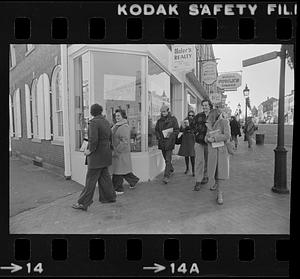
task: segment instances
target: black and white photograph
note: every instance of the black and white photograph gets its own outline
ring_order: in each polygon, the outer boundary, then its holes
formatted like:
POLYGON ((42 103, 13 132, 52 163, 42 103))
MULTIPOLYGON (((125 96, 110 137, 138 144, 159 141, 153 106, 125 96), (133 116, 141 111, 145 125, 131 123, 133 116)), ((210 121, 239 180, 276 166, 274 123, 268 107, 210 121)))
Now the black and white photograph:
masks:
POLYGON ((289 234, 294 115, 294 45, 276 44, 9 44, 9 234, 289 234))

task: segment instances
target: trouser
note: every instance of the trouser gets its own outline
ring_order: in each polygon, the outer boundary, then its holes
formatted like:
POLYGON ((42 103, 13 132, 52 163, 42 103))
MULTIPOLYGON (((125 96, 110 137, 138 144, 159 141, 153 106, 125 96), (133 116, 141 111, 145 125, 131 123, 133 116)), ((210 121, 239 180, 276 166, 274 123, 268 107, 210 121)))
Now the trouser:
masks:
POLYGON ((252 147, 253 141, 253 135, 247 135, 248 147, 252 147))
POLYGON ((168 177, 170 177, 170 173, 174 171, 174 169, 172 165, 172 150, 162 150, 162 154, 164 158, 165 162, 165 166, 164 177, 170 178, 168 177))
POLYGON ((224 185, 224 179, 215 179, 216 191, 219 192, 223 192, 224 187, 223 183, 224 185))
POLYGON ((92 204, 93 202, 93 198, 95 190, 96 184, 98 181, 99 195, 99 201, 102 202, 108 202, 114 200, 115 200, 116 196, 113 186, 111 178, 107 167, 103 167, 105 168, 89 169, 88 170, 86 176, 86 181, 85 186, 79 197, 78 202, 80 204, 81 204, 86 207, 92 204))
POLYGON ((124 192, 123 182, 124 178, 131 186, 134 186, 139 180, 140 179, 136 176, 131 172, 123 175, 116 174, 113 174, 112 179, 113 186, 115 190, 116 191, 124 192))
POLYGON ((186 170, 190 169, 189 168, 189 159, 190 159, 192 167, 192 171, 194 174, 195 170, 195 157, 193 156, 185 156, 186 170))
POLYGON ((232 142, 233 140, 235 144, 235 148, 237 148, 238 144, 238 139, 237 135, 233 135, 231 136, 232 138, 232 142))
POLYGON ((203 178, 207 179, 208 175, 207 174, 207 167, 208 153, 207 144, 203 144, 195 143, 195 176, 196 182, 201 182, 203 178))

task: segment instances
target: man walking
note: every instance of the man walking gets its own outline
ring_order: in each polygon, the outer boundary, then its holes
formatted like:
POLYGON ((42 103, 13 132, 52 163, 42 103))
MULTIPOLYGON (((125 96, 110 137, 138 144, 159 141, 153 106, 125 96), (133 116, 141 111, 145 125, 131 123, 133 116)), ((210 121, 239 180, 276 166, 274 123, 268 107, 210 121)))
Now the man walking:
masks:
POLYGON ((178 135, 179 131, 179 126, 176 117, 171 114, 167 105, 163 105, 160 110, 161 114, 161 118, 157 122, 155 128, 156 136, 158 140, 158 148, 162 150, 162 152, 165 162, 165 168, 163 181, 166 185, 168 183, 171 172, 174 172, 174 169, 172 165, 172 153, 175 146, 175 141, 178 135))
POLYGON ((209 113, 212 108, 212 104, 209 99, 205 99, 201 101, 203 112, 198 113, 194 118, 191 124, 191 127, 194 132, 195 136, 195 175, 196 183, 194 187, 194 191, 199 191, 202 184, 206 184, 208 181, 207 167, 208 153, 207 143, 204 140, 207 132, 207 128, 205 124, 209 113))
POLYGON ((253 136, 256 129, 255 125, 253 121, 252 117, 247 117, 247 122, 244 128, 244 132, 246 137, 246 139, 248 142, 248 148, 252 148, 253 140, 253 136))
POLYGON ((230 124, 231 132, 231 141, 234 141, 235 145, 235 149, 237 149, 238 144, 238 140, 237 136, 241 137, 240 125, 238 121, 237 121, 235 116, 231 116, 230 124))
POLYGON ((98 182, 99 192, 99 201, 103 203, 114 202, 116 201, 116 195, 108 169, 108 168, 112 163, 112 155, 111 144, 112 134, 110 124, 102 114, 103 108, 98 104, 93 104, 91 107, 90 112, 93 118, 89 123, 88 132, 88 146, 85 154, 87 157, 88 170, 87 170, 85 187, 80 195, 78 202, 72 206, 75 209, 80 209, 86 211, 89 206, 93 203, 93 197, 97 181, 98 182))

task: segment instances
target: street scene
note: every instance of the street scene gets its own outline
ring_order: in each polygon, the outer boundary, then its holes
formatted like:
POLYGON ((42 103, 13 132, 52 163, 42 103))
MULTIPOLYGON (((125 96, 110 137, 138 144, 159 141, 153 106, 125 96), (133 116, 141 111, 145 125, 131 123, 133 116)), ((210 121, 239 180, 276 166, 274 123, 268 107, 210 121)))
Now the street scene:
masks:
POLYGON ((100 45, 19 45, 10 45, 10 139, 9 230, 11 234, 290 234, 290 199, 292 192, 292 171, 294 108, 294 53, 291 45, 165 45, 100 45))

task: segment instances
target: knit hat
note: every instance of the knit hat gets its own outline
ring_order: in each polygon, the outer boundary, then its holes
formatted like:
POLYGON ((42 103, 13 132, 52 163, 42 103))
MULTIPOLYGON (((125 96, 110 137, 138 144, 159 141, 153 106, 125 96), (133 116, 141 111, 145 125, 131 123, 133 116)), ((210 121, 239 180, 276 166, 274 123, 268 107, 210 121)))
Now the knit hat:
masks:
POLYGON ((169 106, 165 104, 164 103, 160 109, 160 112, 164 111, 168 111, 169 110, 169 106))

